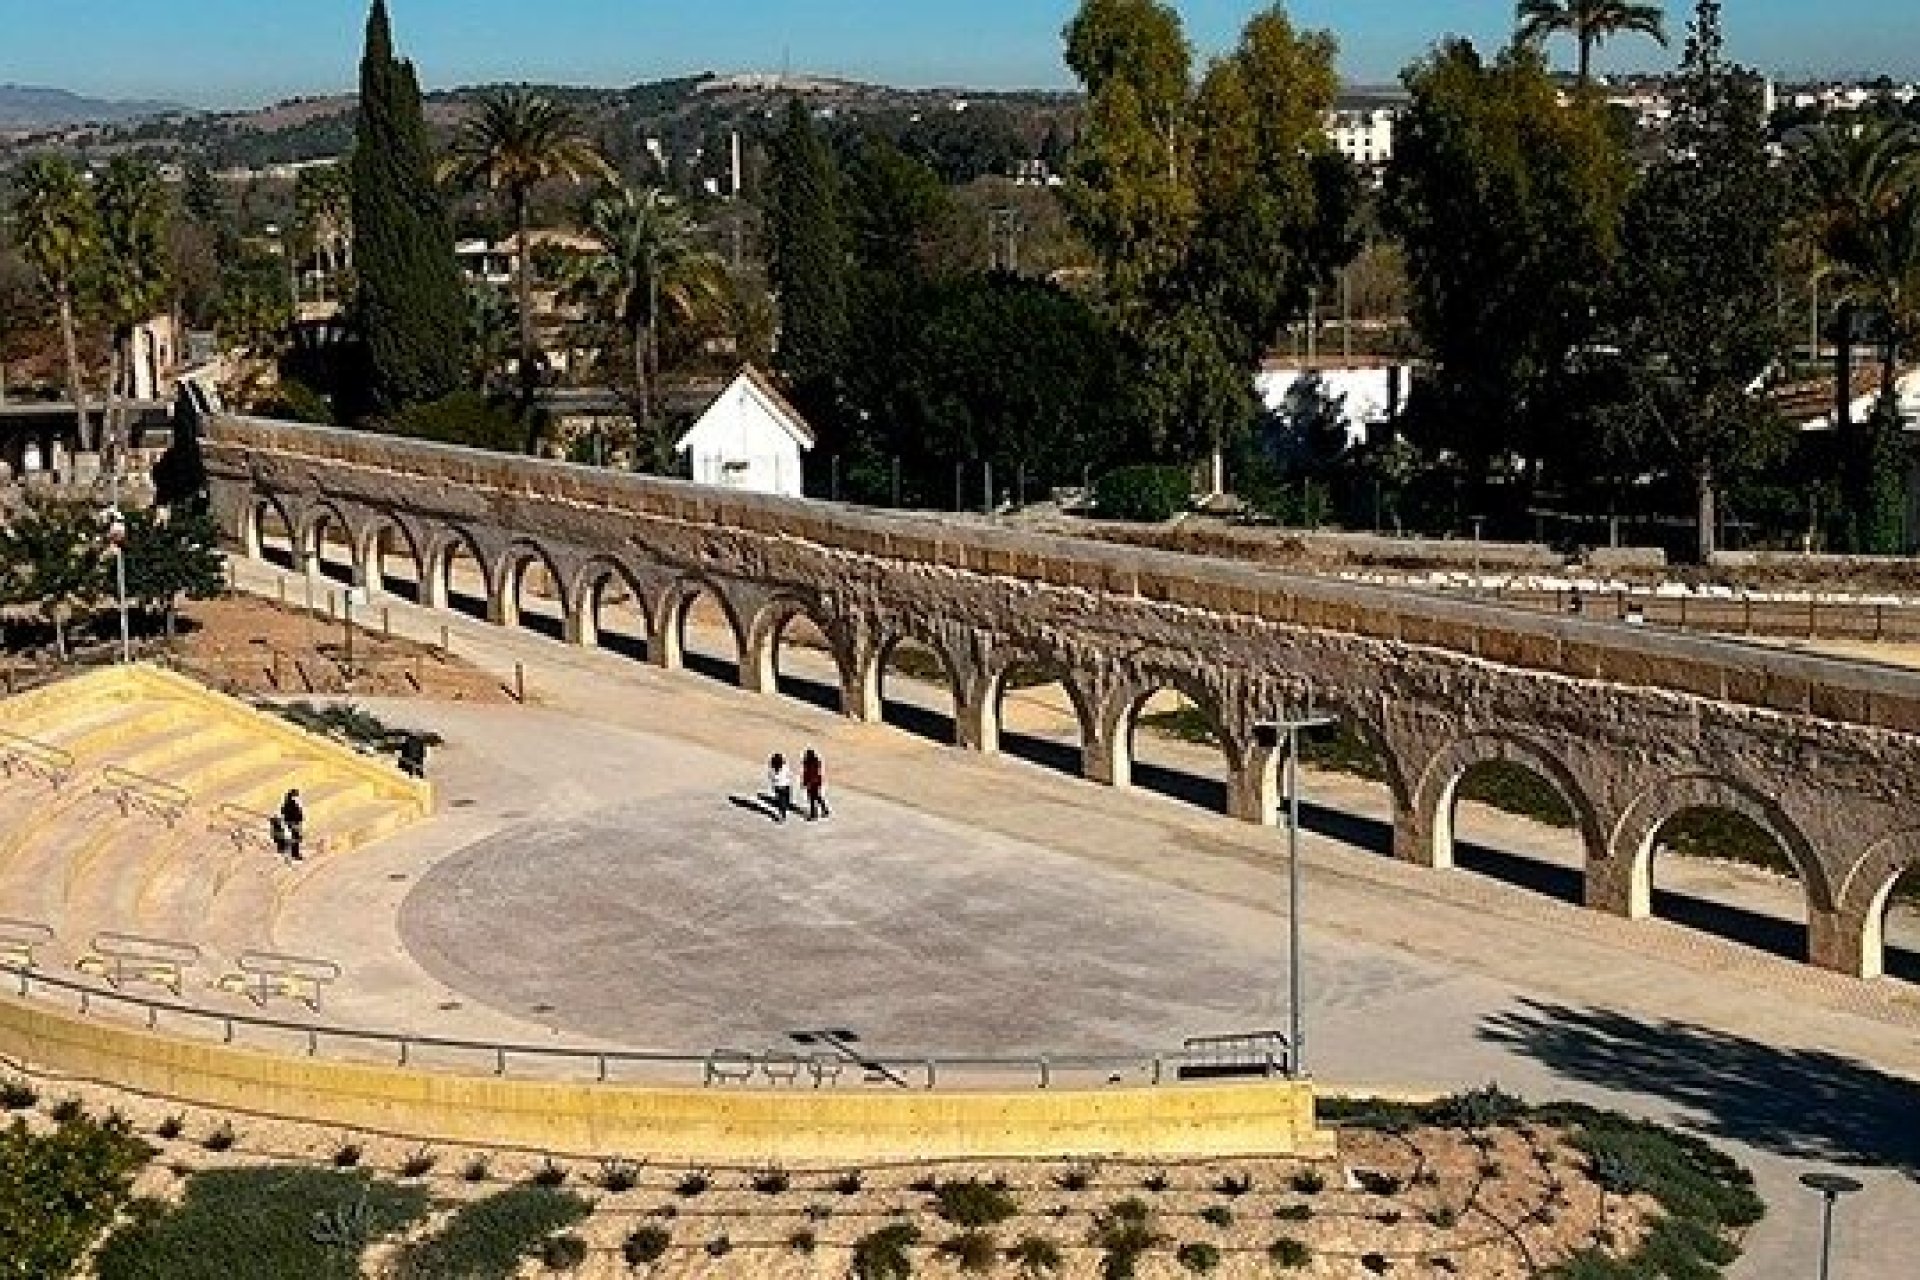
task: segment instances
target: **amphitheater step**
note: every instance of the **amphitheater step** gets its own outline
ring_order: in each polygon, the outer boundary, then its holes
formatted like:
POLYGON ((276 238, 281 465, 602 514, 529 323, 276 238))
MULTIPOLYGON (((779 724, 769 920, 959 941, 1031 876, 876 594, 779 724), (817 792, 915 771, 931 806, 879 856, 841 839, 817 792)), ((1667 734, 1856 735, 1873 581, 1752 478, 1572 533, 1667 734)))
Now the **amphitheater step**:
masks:
POLYGON ((169 831, 147 827, 130 843, 118 842, 91 858, 77 861, 69 874, 62 912, 65 933, 82 940, 102 931, 138 932, 137 907, 142 891, 158 869, 186 849, 205 843, 205 834, 197 830, 198 824, 188 818, 169 831))

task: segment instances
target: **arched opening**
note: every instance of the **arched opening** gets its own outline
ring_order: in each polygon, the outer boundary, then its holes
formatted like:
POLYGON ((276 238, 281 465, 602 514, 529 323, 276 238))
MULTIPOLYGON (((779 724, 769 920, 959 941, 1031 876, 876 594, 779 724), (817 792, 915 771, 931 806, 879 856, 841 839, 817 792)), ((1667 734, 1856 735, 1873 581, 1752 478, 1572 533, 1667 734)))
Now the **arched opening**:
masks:
POLYGON ((267 562, 289 571, 298 568, 292 525, 276 501, 270 498, 260 498, 255 502, 252 515, 253 526, 260 557, 267 562))
POLYGON ((1914 864, 1896 878, 1884 896, 1884 902, 1879 907, 1882 950, 1882 972, 1887 977, 1910 983, 1920 983, 1920 864, 1914 864))
POLYGON ((589 570, 582 607, 591 622, 591 632, 598 647, 642 662, 650 660, 651 626, 643 594, 637 584, 617 565, 604 563, 589 570))
MULTIPOLYGON (((1366 852, 1391 857, 1394 851, 1395 781, 1389 756, 1374 730, 1351 714, 1336 711, 1337 721, 1328 731, 1300 735, 1301 763, 1301 825, 1309 832, 1366 852)), ((1281 804, 1286 804, 1284 757, 1281 778, 1281 804)))
POLYGON ((308 532, 311 562, 320 578, 351 588, 357 585, 351 533, 344 519, 331 508, 321 507, 315 511, 308 532))
POLYGON ((1783 837, 1754 816, 1731 808, 1700 804, 1671 813, 1654 832, 1646 848, 1652 911, 1656 917, 1760 950, 1796 960, 1807 959, 1808 892, 1799 868, 1783 837))
POLYGON ((1435 817, 1436 855, 1450 847, 1452 866, 1576 905, 1584 901, 1588 851, 1587 832, 1570 788, 1534 762, 1515 754, 1473 761, 1458 769, 1439 801, 1435 817))
POLYGON ((511 607, 506 617, 522 627, 556 640, 564 640, 566 631, 564 593, 561 577, 539 549, 529 544, 519 544, 510 549, 502 563, 502 590, 511 607))
POLYGON ((457 534, 449 539, 441 554, 437 571, 441 574, 447 607, 457 612, 485 621, 490 619, 490 583, 485 563, 477 549, 464 535, 457 534))
POLYGON ((895 637, 879 657, 878 690, 884 723, 903 731, 947 745, 957 744, 958 678, 950 663, 930 644, 911 636, 895 637))
POLYGON ((1219 813, 1228 812, 1231 766, 1217 715, 1200 701, 1169 685, 1155 690, 1136 700, 1130 709, 1123 730, 1131 764, 1131 781, 1135 787, 1219 813))
POLYGON ((723 683, 738 687, 743 650, 739 629, 717 591, 704 583, 694 582, 682 585, 677 621, 683 669, 723 683))
POLYGON ((807 609, 795 602, 779 621, 770 640, 776 688, 781 695, 830 711, 840 711, 842 702, 841 675, 830 640, 820 622, 807 609))
POLYGON ((1020 658, 1007 665, 992 691, 1000 734, 1000 750, 1007 756, 1074 777, 1083 775, 1087 718, 1059 663, 1044 659, 1020 658))
POLYGON ((396 523, 387 521, 376 525, 367 533, 367 546, 363 549, 368 563, 377 570, 380 586, 383 591, 414 604, 426 603, 424 586, 425 576, 421 567, 419 552, 404 529, 396 523))

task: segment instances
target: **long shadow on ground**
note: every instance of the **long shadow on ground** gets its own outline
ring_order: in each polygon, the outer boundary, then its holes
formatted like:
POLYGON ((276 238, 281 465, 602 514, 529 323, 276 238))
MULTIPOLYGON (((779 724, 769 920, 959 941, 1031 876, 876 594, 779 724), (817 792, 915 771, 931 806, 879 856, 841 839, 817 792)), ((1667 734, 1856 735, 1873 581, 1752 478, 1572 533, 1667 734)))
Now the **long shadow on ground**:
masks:
POLYGON ((1689 1023, 1645 1020, 1606 1010, 1524 1000, 1515 1008, 1486 1018, 1477 1032, 1481 1039, 1532 1058, 1562 1075, 1598 1086, 1662 1098, 1695 1114, 1703 1131, 1797 1160, 1894 1169, 1920 1181, 1920 1082, 1887 1074, 1852 1059, 1822 1051, 1791 1049, 1689 1023))

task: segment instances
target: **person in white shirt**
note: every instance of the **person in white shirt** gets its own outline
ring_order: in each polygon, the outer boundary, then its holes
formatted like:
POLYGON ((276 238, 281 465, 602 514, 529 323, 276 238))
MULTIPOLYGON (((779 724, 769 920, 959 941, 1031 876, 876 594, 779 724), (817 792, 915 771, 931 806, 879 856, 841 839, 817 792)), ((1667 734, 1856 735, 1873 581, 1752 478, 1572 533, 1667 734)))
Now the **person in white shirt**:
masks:
POLYGON ((774 754, 769 763, 768 779, 774 802, 776 822, 784 823, 792 806, 794 780, 784 755, 774 754))

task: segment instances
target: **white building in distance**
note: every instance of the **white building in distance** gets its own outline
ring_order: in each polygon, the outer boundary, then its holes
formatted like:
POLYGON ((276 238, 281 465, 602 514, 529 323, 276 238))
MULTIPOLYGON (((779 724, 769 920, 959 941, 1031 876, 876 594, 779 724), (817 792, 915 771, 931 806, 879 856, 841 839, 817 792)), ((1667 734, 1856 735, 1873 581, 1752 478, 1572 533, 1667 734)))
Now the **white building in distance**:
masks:
POLYGON ((798 411, 759 370, 749 364, 717 398, 676 446, 676 453, 690 458, 692 479, 699 484, 794 498, 803 497, 803 457, 818 443, 815 434, 798 411))
POLYGON ((1364 172, 1374 172, 1384 168, 1392 160, 1394 149, 1394 131, 1401 112, 1396 108, 1384 106, 1367 106, 1335 110, 1329 114, 1326 127, 1328 135, 1335 148, 1350 162, 1364 172))

